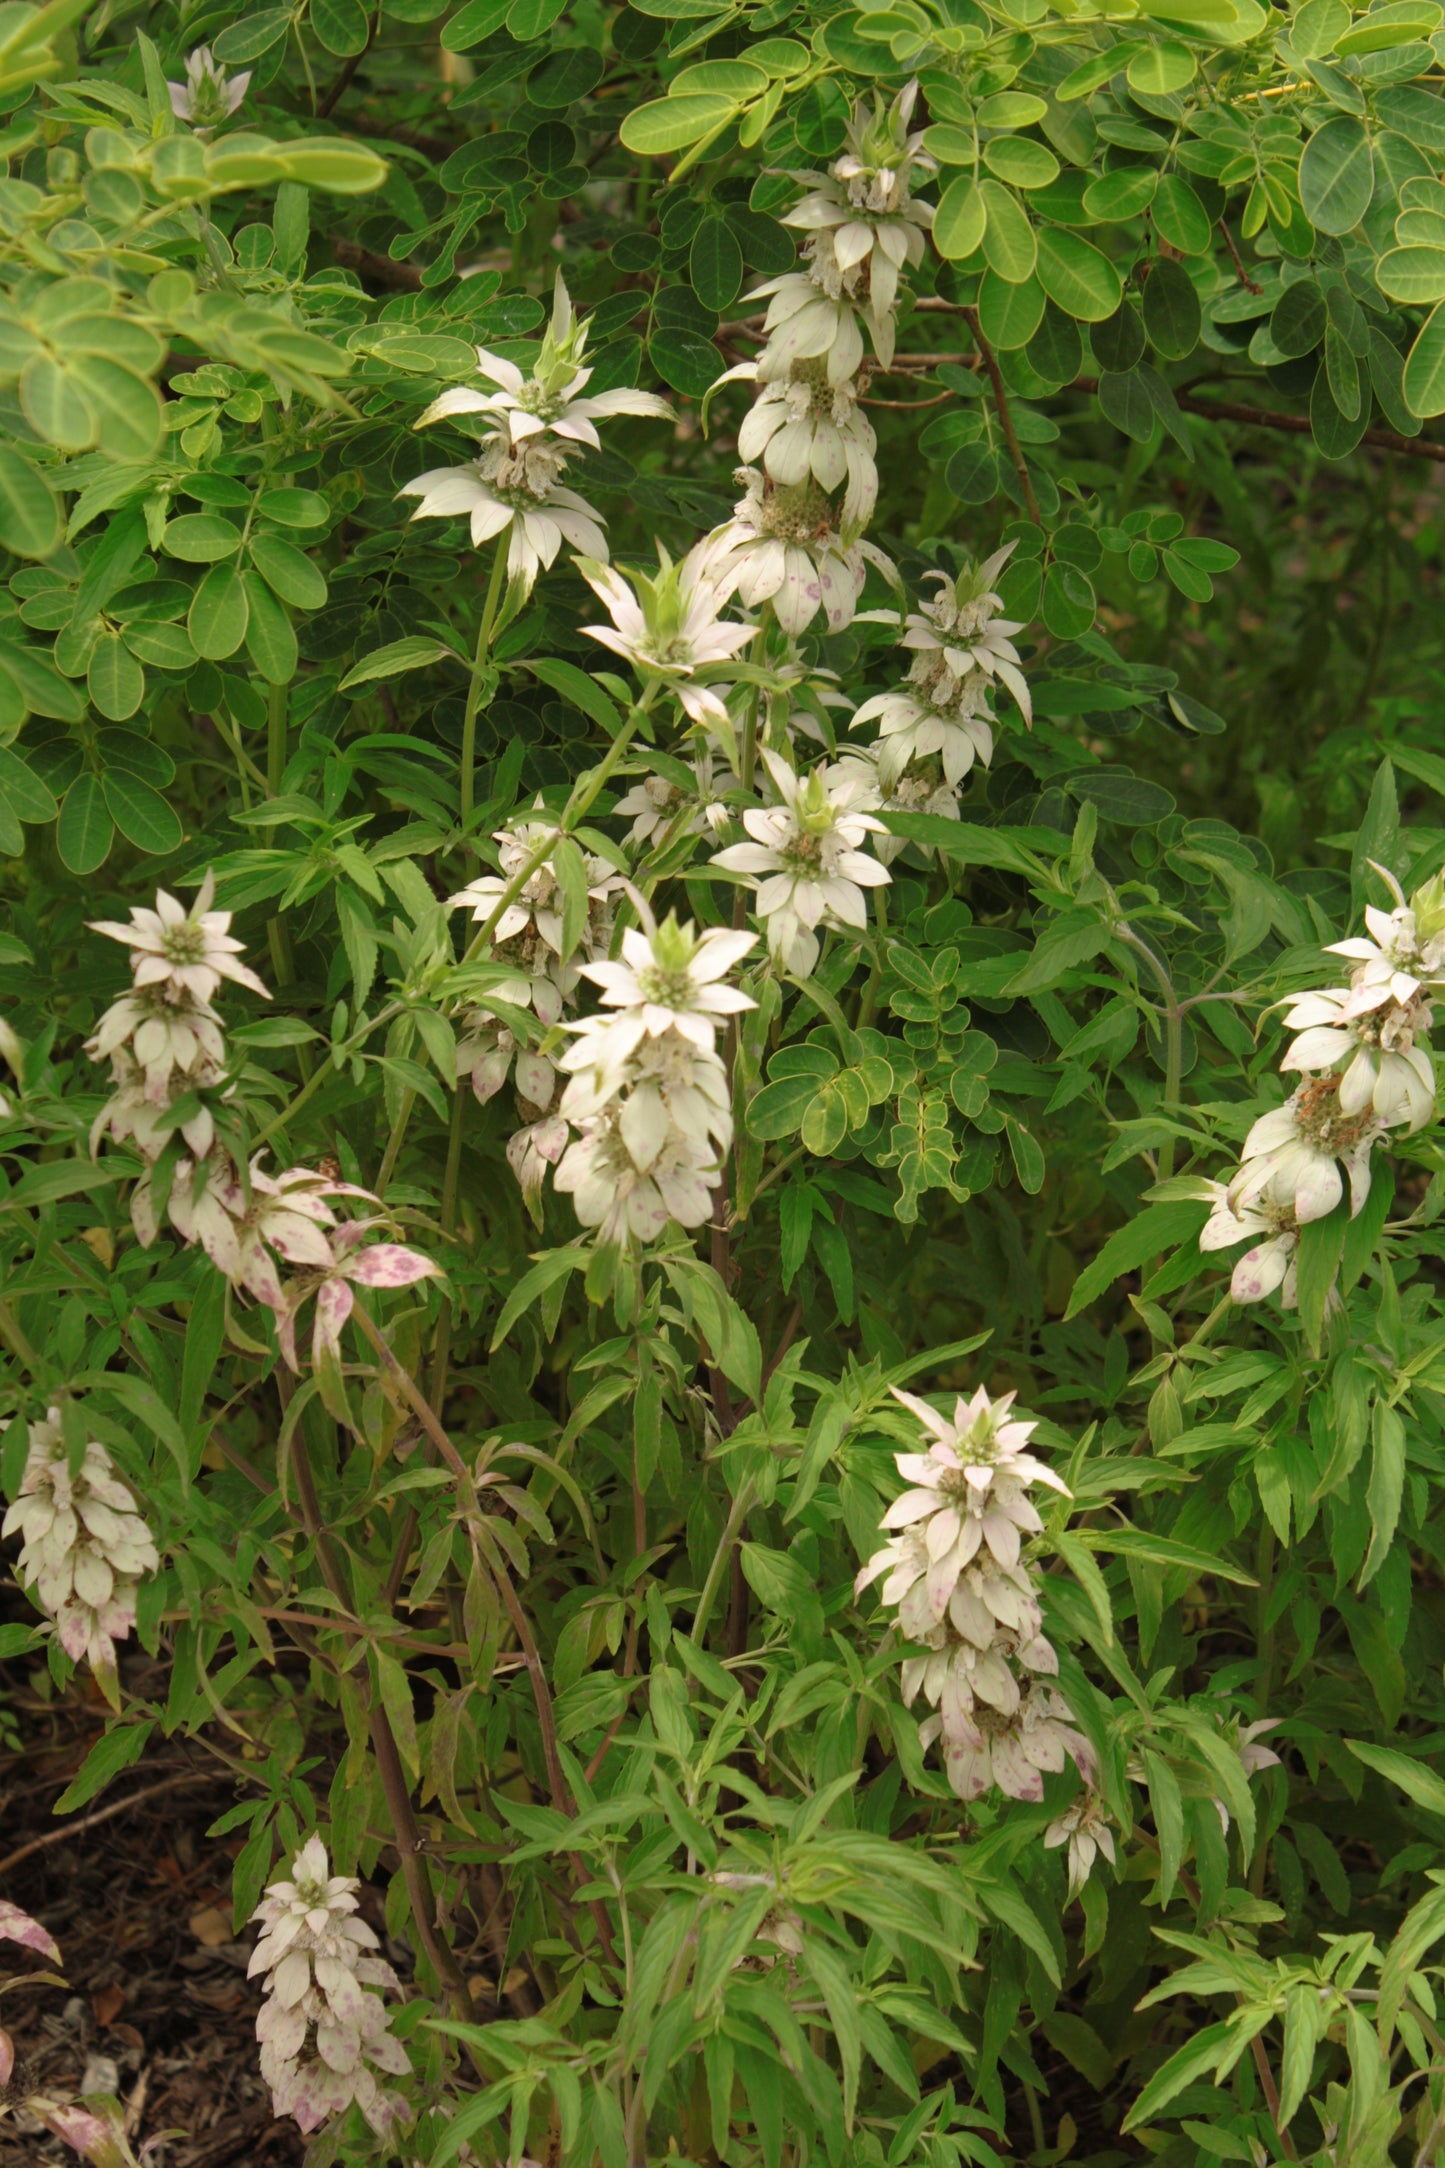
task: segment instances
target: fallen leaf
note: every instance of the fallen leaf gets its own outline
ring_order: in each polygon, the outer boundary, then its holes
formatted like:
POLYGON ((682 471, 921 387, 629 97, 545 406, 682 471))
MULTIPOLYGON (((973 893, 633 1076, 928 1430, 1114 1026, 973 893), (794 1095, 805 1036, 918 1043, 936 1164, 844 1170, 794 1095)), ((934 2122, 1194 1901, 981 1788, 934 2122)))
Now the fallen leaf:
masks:
POLYGON ((126 1998, 124 1988, 118 1984, 113 1983, 98 1990, 92 1999, 92 2007, 97 2026, 103 2029, 109 2027, 124 2006, 126 1998))
POLYGON ((190 1931, 197 1941, 207 1948, 216 1948, 231 1941, 233 1932, 230 1917, 218 1907, 208 1905, 193 1913, 188 1922, 190 1931))

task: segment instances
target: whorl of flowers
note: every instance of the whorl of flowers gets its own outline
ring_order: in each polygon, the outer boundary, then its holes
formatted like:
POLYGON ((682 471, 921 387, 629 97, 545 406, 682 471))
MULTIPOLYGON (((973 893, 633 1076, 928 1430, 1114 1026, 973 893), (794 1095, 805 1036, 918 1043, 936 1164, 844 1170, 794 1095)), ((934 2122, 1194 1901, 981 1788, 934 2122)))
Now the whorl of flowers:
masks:
POLYGON ((29 1425, 27 1458, 16 1497, 0 1526, 0 1535, 22 1534, 22 1546, 17 1563, 19 1578, 54 1621, 57 1639, 72 1661, 87 1661, 110 1699, 119 1707, 115 1642, 127 1638, 135 1625, 139 1580, 160 1563, 153 1537, 103 1443, 87 1438, 79 1465, 72 1473, 59 1407, 50 1408, 45 1418, 29 1425))
POLYGON ((894 1398, 922 1425, 927 1449, 896 1454, 897 1469, 910 1486, 885 1512, 881 1526, 894 1534, 860 1569, 855 1594, 882 1578, 881 1600, 897 1608, 900 1631, 923 1650, 905 1659, 900 1686, 908 1703, 921 1692, 932 1711, 919 1728, 924 1746, 941 1737, 950 1785, 963 1799, 976 1799, 995 1785, 1012 1798, 1041 1801, 1044 1772, 1058 1772, 1071 1757, 1088 1783, 1094 1780, 1093 1756, 1060 1692, 1046 1682, 1059 1670, 1056 1654, 1041 1630, 1039 1599, 1021 1552, 1022 1538, 1043 1528, 1028 1491, 1037 1482, 1069 1495, 1061 1478, 1026 1448, 1036 1424, 1012 1418, 1013 1394, 993 1402, 982 1387, 968 1400, 958 1397, 951 1420, 920 1399, 894 1389, 894 1398))
POLYGON ((771 603, 781 627, 795 637, 821 612, 832 632, 851 624, 871 561, 896 585, 896 568, 861 535, 876 506, 878 483, 875 433, 858 405, 868 381, 869 351, 886 368, 895 350, 895 315, 901 270, 920 261, 932 210, 911 200, 911 179, 937 169, 908 125, 918 86, 910 83, 888 109, 859 102, 848 129, 848 148, 826 174, 797 174, 808 191, 783 220, 806 233, 802 267, 765 282, 748 298, 767 303, 762 351, 718 380, 754 382, 758 397, 739 434, 743 496, 730 520, 704 543, 714 577, 753 607, 771 603))
POLYGON ((252 77, 250 69, 230 77, 225 67, 217 63, 209 47, 203 46, 191 52, 185 61, 185 81, 166 84, 174 117, 190 122, 198 136, 205 138, 222 122, 235 114, 244 99, 252 77))
POLYGON ((756 626, 721 619, 726 597, 708 573, 707 545, 699 545, 675 563, 659 543, 660 568, 653 576, 636 570, 628 581, 607 564, 579 558, 579 570, 609 611, 612 624, 583 626, 583 631, 632 664, 644 679, 659 679, 673 691, 689 720, 698 724, 728 721, 726 706, 718 694, 695 680, 699 671, 724 663, 756 638, 756 626))
POLYGON ((655 1239, 671 1217, 686 1227, 703 1224, 711 1215, 713 1189, 721 1179, 720 1157, 732 1142, 730 1079, 717 1049, 717 1025, 756 1005, 724 978, 756 944, 756 935, 719 928, 699 932, 671 916, 659 926, 646 911, 643 928, 624 931, 621 960, 585 964, 610 1013, 585 1018, 572 1027, 576 1038, 560 1064, 570 1075, 558 1111, 581 1130, 559 1164, 554 1186, 572 1196, 579 1220, 600 1229, 604 1243, 655 1239))
MULTIPOLYGON (((491 960, 499 972, 494 991, 499 1008, 531 1012, 546 1032, 561 1022, 573 1005, 584 963, 607 956, 612 932, 614 902, 623 885, 621 876, 599 856, 584 856, 589 906, 578 949, 564 952, 564 898, 551 854, 542 859, 498 917, 489 938, 491 960)), ((536 1050, 484 1001, 466 1009, 457 1051, 458 1076, 467 1075, 479 1102, 487 1104, 513 1075, 521 1125, 507 1145, 507 1159, 535 1218, 547 1170, 557 1164, 569 1138, 567 1126, 554 1109, 558 1073, 553 1058, 536 1050)), ((478 924, 487 925, 514 879, 533 858, 539 845, 559 836, 555 822, 536 817, 495 832, 500 872, 480 876, 449 898, 451 907, 469 909, 478 924)))
POLYGON ((749 808, 742 816, 750 841, 728 846, 711 863, 749 877, 755 888, 754 909, 764 923, 771 956, 786 969, 802 977, 814 970, 820 951, 818 928, 827 925, 867 928, 865 889, 889 883, 887 869, 860 848, 870 833, 882 833, 882 823, 861 808, 868 793, 863 779, 837 775, 830 781, 821 770, 799 778, 780 755, 769 750, 763 757, 780 803, 770 808, 749 808))
POLYGON ((956 578, 939 571, 927 576, 940 590, 908 616, 900 644, 915 653, 906 684, 863 702, 853 717, 852 728, 875 722, 880 734, 871 749, 884 793, 895 791, 904 780, 954 790, 976 761, 988 766, 994 746, 993 692, 1000 683, 1013 695, 1027 722, 1032 719, 1030 694, 1012 638, 1023 625, 997 616, 1003 605, 993 586, 1014 545, 1009 544, 978 566, 967 568, 956 578))
POLYGON ((579 446, 600 449, 597 421, 625 415, 671 419, 672 409, 656 394, 621 387, 585 397, 592 371, 584 362, 590 322, 576 317, 560 271, 556 280, 552 318, 529 376, 508 359, 478 347, 478 373, 497 388, 489 391, 466 385, 451 387, 431 403, 417 421, 419 429, 439 420, 480 421, 484 434, 478 457, 460 466, 426 471, 404 486, 400 494, 421 498, 413 518, 467 516, 474 546, 478 547, 509 529, 507 576, 521 595, 529 592, 540 571, 553 565, 563 542, 589 558, 605 561, 609 552, 600 514, 560 480, 579 446))
POLYGON ((1389 870, 1370 862, 1395 898, 1392 912, 1366 907, 1367 934, 1332 944, 1330 951, 1354 964, 1348 986, 1311 989, 1284 998, 1285 1025, 1293 1034, 1279 1067, 1303 1078, 1285 1103, 1257 1118, 1246 1137, 1240 1165, 1227 1183, 1203 1182, 1196 1189, 1213 1207, 1198 1241, 1202 1250, 1225 1249, 1251 1236, 1260 1237, 1234 1264, 1230 1291, 1237 1302, 1257 1301, 1278 1288, 1285 1307, 1295 1306, 1298 1230, 1334 1211, 1349 1188, 1351 1216, 1359 1214, 1370 1192, 1373 1148, 1397 1129, 1413 1134, 1434 1118, 1437 1086, 1429 1038, 1433 998, 1445 989, 1445 876, 1437 875, 1407 900, 1389 870))
POLYGON ((310 1295, 318 1296, 312 1355, 318 1360, 338 1355, 340 1330, 353 1308, 353 1286, 398 1287, 435 1273, 437 1268, 420 1253, 383 1241, 354 1256, 359 1240, 383 1221, 339 1222, 328 1200, 345 1197, 376 1204, 369 1190, 302 1167, 270 1175, 257 1158, 243 1171, 218 1133, 216 1116, 226 1102, 224 1025, 209 1001, 224 978, 269 998, 264 982, 240 960, 241 944, 228 933, 232 914, 213 910, 214 880, 208 873, 189 912, 162 890, 153 909, 133 909, 129 923, 97 921, 91 927, 131 949, 133 987, 104 1013, 86 1049, 93 1060, 110 1059, 115 1089, 92 1127, 92 1151, 106 1135, 132 1142, 149 1164, 131 1195, 131 1222, 143 1246, 154 1244, 161 1226, 156 1190, 157 1164, 178 1136, 189 1154, 174 1157, 165 1197, 165 1219, 186 1244, 198 1244, 234 1288, 274 1311, 281 1349, 294 1368, 296 1312, 310 1295), (286 1265, 299 1268, 298 1278, 283 1280, 286 1265))
POLYGON ((378 2083, 378 2072, 405 2078, 412 2069, 404 2047, 391 2033, 388 2013, 376 1989, 400 1989, 391 1967, 377 1955, 378 1937, 358 1916, 357 1879, 332 1875, 322 1838, 313 1835, 292 1861, 291 1877, 270 1883, 253 1917, 264 1929, 248 1965, 248 1977, 263 1976, 264 2003, 256 2024, 262 2074, 272 2091, 274 2114, 292 2117, 307 2134, 354 2103, 384 2140, 409 2114, 404 2100, 378 2083))

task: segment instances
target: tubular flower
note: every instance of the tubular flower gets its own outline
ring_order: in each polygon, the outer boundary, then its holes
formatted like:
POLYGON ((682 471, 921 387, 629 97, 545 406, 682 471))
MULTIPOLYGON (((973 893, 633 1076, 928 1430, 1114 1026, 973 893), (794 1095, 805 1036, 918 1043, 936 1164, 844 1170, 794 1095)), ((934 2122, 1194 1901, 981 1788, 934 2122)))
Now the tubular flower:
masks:
POLYGON ((20 1577, 55 1623, 57 1638, 72 1661, 88 1660, 109 1698, 117 1704, 115 1643, 128 1636, 135 1624, 138 1586, 143 1575, 158 1569, 160 1561, 153 1538, 103 1444, 88 1439, 79 1467, 72 1475, 59 1407, 51 1407, 44 1419, 29 1425, 28 1452, 17 1495, 0 1526, 0 1536, 20 1532, 23 1541, 16 1567, 20 1577))
POLYGON ((1024 628, 1020 622, 994 619, 1003 606, 991 587, 1015 545, 1009 544, 975 568, 967 569, 955 579, 940 571, 925 576, 939 584, 939 593, 910 615, 900 644, 916 652, 912 680, 927 690, 939 707, 951 705, 971 679, 998 680, 1013 694, 1027 722, 1032 720, 1030 695, 1011 636, 1024 628))
MULTIPOLYGON (((533 1007, 537 1006, 538 978, 554 976, 553 959, 570 966, 571 958, 563 955, 563 915, 561 886, 550 858, 544 858, 497 920, 490 937, 497 950, 517 944, 507 961, 516 961, 533 978, 533 1007)), ((559 834, 556 824, 546 818, 515 823, 493 835, 499 847, 500 875, 482 875, 449 898, 450 908, 469 907, 476 922, 485 925, 508 887, 542 842, 559 834)), ((605 953, 610 940, 612 899, 622 888, 621 878, 601 857, 589 856, 585 861, 588 879, 589 915, 582 942, 589 955, 605 953)), ((559 990, 564 995, 572 990, 564 979, 559 990)), ((557 1020, 538 1007, 546 1022, 557 1020)))
POLYGON ((312 1293, 316 1296, 312 1354, 313 1363, 339 1359, 341 1333, 355 1305, 354 1287, 400 1288, 439 1274, 440 1268, 421 1253, 392 1242, 377 1242, 356 1254, 359 1245, 382 1221, 351 1221, 336 1228, 330 1240, 328 1261, 287 1290, 287 1308, 278 1319, 277 1338, 286 1360, 293 1370, 298 1370, 295 1334, 297 1312, 312 1293))
POLYGON ((756 626, 721 619, 727 596, 708 572, 707 544, 699 544, 676 564, 659 544, 660 571, 655 575, 634 572, 630 583, 608 565, 579 558, 579 570, 608 609, 611 626, 584 626, 582 630, 634 665, 641 676, 661 678, 675 694, 692 722, 727 721, 726 707, 716 693, 692 681, 698 670, 727 661, 756 638, 756 626))
POLYGON ((1227 1184, 1209 1183, 1213 1209, 1197 1241, 1202 1252, 1228 1248, 1252 1236, 1263 1235, 1267 1239, 1253 1244, 1235 1263, 1231 1280, 1231 1297, 1238 1304, 1262 1299, 1279 1287, 1283 1306, 1291 1309, 1297 1302, 1296 1283, 1298 1224, 1292 1204, 1277 1205, 1266 1191, 1251 1205, 1237 1212, 1231 1208, 1227 1184))
MULTIPOLYGON (((994 1403, 981 1387, 969 1402, 959 1396, 951 1421, 922 1400, 894 1389, 894 1398, 921 1422, 931 1439, 926 1451, 896 1454, 897 1471, 911 1484, 885 1511, 882 1526, 890 1530, 920 1530, 924 1538, 926 1598, 935 1624, 944 1617, 960 1575, 981 1551, 1009 1572, 1019 1565, 1021 1533, 1038 1533, 1043 1525, 1026 1492, 1031 1484, 1039 1481, 1067 1496, 1067 1487, 1053 1470, 1025 1450, 1036 1422, 1009 1419, 1015 1396, 1010 1392, 994 1403)), ((859 1591, 883 1569, 884 1553, 869 1561, 858 1578, 859 1591)), ((903 1566, 896 1566, 892 1586, 897 1587, 903 1566)))
POLYGON ((1238 1216, 1267 1198, 1273 1207, 1292 1207, 1298 1225, 1327 1216, 1339 1201, 1344 1189, 1341 1162, 1350 1185, 1352 1216, 1361 1210, 1370 1188, 1370 1151, 1387 1129, 1372 1110, 1347 1116, 1340 1107, 1340 1077, 1328 1075, 1303 1082, 1284 1105, 1258 1118, 1246 1138, 1241 1165, 1227 1188, 1229 1209, 1238 1216))
POLYGON ((249 1961, 248 1977, 262 1976, 265 2001, 257 2022, 261 2072, 272 2091, 275 2115, 292 2117, 307 2134, 354 2103, 383 2139, 409 2114, 403 2098, 377 2084, 377 2072, 405 2078, 412 2070, 405 2048, 391 2033, 388 2015, 377 1989, 400 1989, 391 1967, 374 1953, 379 1947, 376 1935, 357 1915, 359 1880, 331 1874, 323 1840, 313 1835, 293 1860, 290 1878, 270 1883, 253 1917, 264 1930, 249 1961))
POLYGON ((1431 1002, 1422 991, 1404 1002, 1375 998, 1384 988, 1363 988, 1364 1002, 1348 988, 1324 989, 1290 997, 1284 1024, 1297 1034, 1280 1064, 1281 1070, 1312 1074, 1340 1066, 1339 1107, 1347 1117, 1371 1110, 1382 1123, 1415 1132, 1429 1122, 1435 1112, 1436 1084, 1428 1034, 1432 1018, 1431 1002))
POLYGON ((846 779, 830 785, 819 771, 800 779, 779 755, 768 750, 763 757, 782 804, 768 809, 749 808, 742 819, 751 841, 731 846, 715 856, 712 864, 756 878, 755 909, 764 920, 771 955, 789 969, 805 977, 816 966, 820 946, 816 929, 826 923, 864 929, 868 921, 864 890, 889 883, 888 870, 860 849, 868 834, 882 832, 882 823, 856 807, 864 788, 846 779))
POLYGON ((672 409, 661 396, 623 387, 584 397, 593 372, 584 362, 591 321, 576 316, 560 269, 555 280, 553 314, 529 376, 507 358, 477 347, 478 373, 498 388, 489 393, 464 385, 449 388, 430 404, 417 421, 419 429, 439 420, 479 415, 489 430, 502 434, 513 447, 549 432, 565 445, 602 448, 595 422, 621 416, 673 419, 672 409))
POLYGON ((1111 1866, 1117 1865, 1115 1843, 1107 1809, 1096 1793, 1087 1790, 1049 1824, 1042 1841, 1050 1849, 1068 1844, 1068 1895, 1070 1900, 1077 1897, 1088 1880, 1097 1856, 1102 1853, 1111 1866))

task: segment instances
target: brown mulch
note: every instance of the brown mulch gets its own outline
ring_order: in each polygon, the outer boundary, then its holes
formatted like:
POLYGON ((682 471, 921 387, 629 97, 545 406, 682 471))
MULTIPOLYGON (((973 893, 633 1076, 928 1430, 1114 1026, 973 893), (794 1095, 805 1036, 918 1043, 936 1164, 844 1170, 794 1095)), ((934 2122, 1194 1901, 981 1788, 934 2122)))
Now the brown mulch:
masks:
MULTIPOLYGON (((57 1824, 51 1810, 97 1736, 105 1711, 78 1692, 48 1707, 16 1664, 0 1673, 4 1712, 24 1752, 0 1751, 0 1895, 29 1911, 60 1944, 65 1985, 15 1985, 0 2000, 0 2022, 15 2040, 16 2068, 9 2101, 37 2087, 55 2096, 110 2090, 127 2104, 127 2125, 135 2148, 170 2132, 146 2157, 153 2168, 297 2168, 305 2147, 293 2123, 275 2121, 258 2069, 254 2026, 261 1993, 245 1976, 251 1943, 232 1938, 230 1868, 245 1834, 212 1840, 204 1832, 238 1797, 232 1778, 177 1742, 157 1741, 150 1754, 67 1820, 57 1824)), ((0 2119, 0 2168, 76 2168, 77 2154, 14 2112, 0 2119)), ((5 1941, 0 1944, 0 1977, 43 1973, 54 1968, 27 1950, 5 1941)))

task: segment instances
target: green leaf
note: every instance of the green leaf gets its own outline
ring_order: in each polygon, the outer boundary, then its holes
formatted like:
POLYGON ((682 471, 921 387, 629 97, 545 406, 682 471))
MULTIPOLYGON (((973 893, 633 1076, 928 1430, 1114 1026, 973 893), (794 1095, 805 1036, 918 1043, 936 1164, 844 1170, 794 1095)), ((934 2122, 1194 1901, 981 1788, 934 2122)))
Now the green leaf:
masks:
POLYGON ((1402 377, 1403 396, 1411 413, 1423 420, 1445 413, 1445 307, 1436 307, 1417 334, 1405 361, 1402 377))
POLYGON ((197 655, 212 661, 225 660, 238 651, 245 640, 250 611, 240 570, 234 563, 213 563, 196 588, 187 617, 187 628, 197 655))
POLYGON ((730 226, 722 215, 711 215, 704 219, 693 239, 689 256, 689 276, 693 289, 705 306, 720 315, 730 307, 742 289, 744 270, 742 249, 730 226))
POLYGON ((1372 1409, 1372 1464, 1366 1495, 1366 1508, 1370 1525, 1370 1543, 1357 1585, 1362 1591, 1380 1571, 1393 1543, 1401 1509, 1406 1463, 1406 1437, 1404 1424, 1399 1412, 1377 1398, 1372 1409))
POLYGON ((1445 248, 1414 245, 1394 248, 1381 256, 1375 267, 1376 280, 1382 292, 1391 299, 1410 305, 1430 305, 1445 299, 1445 248))
POLYGON ((1077 1315, 1125 1273, 1138 1269, 1151 1258, 1194 1241, 1208 1216, 1209 1206, 1195 1202, 1175 1202, 1148 1206, 1110 1237, 1099 1254, 1076 1279, 1065 1314, 1066 1321, 1077 1315))
POLYGON ((163 532, 161 546, 169 554, 185 562, 208 564, 235 555, 241 547, 242 532, 239 526, 215 513, 184 514, 168 522, 163 532))
POLYGON ((648 345, 648 357, 657 373, 673 390, 700 399, 709 389, 719 373, 719 354, 712 341, 699 332, 684 326, 666 324, 655 331, 648 345))
POLYGON ((1208 213, 1191 183, 1181 174, 1165 174, 1160 178, 1151 209, 1152 220, 1161 238, 1187 256, 1207 255, 1213 245, 1214 228, 1208 213))
POLYGON ((975 179, 970 174, 957 176, 948 183, 939 200, 932 228, 932 238, 941 255, 948 259, 958 261, 972 256, 982 243, 987 222, 986 202, 975 179))
POLYGON ((1202 312, 1197 290, 1183 264, 1162 257, 1155 262, 1143 292, 1143 315, 1145 328, 1156 352, 1166 360, 1182 360, 1195 351, 1202 327, 1202 312))
POLYGON ((54 819, 58 809, 54 794, 18 754, 8 749, 0 748, 0 789, 21 822, 40 823, 54 819))
POLYGON ((102 778, 106 808, 122 834, 139 849, 149 854, 162 855, 178 848, 183 838, 183 829, 179 818, 164 798, 147 783, 116 769, 102 778))
POLYGON ((1317 231, 1336 237, 1349 233, 1359 223, 1369 205, 1374 183, 1374 161, 1369 136, 1362 121, 1350 114, 1332 118, 1316 131, 1305 147, 1299 170, 1300 196, 1304 212, 1317 231))
POLYGON ((145 692, 145 673, 116 632, 101 634, 93 649, 87 673, 87 688, 92 705, 110 721, 125 721, 139 709, 145 692))
POLYGON ((1445 1817, 1445 1780, 1427 1763, 1397 1751, 1347 1738, 1342 1743, 1355 1758, 1401 1790, 1418 1805, 1434 1814, 1445 1817))
POLYGON ((1012 284, 1018 284, 1029 278, 1034 271, 1038 246, 1033 227, 1027 213, 1015 195, 999 181, 989 178, 978 184, 986 208, 987 220, 983 238, 983 249, 988 264, 1000 278, 1012 284))
POLYGON ((250 545, 251 562, 273 592, 282 601, 308 611, 323 607, 327 599, 327 582, 321 570, 295 546, 276 536, 262 532, 253 536, 250 545))
POLYGON ((299 660, 295 633, 283 606, 256 572, 247 569, 242 575, 248 608, 248 618, 245 643, 246 650, 262 676, 272 685, 286 685, 295 674, 299 660))
POLYGON ((91 1749, 80 1771, 51 1809, 54 1815, 69 1814, 95 1797, 118 1775, 139 1760, 154 1728, 151 1721, 135 1724, 117 1724, 108 1728, 91 1749))
POLYGON ((361 0, 310 0, 310 23, 318 42, 333 54, 344 58, 363 53, 368 41, 368 17, 361 0))
POLYGON ((1082 1531, 1079 1539, 1091 1548, 1182 1570, 1192 1575, 1212 1575, 1238 1585, 1252 1587, 1256 1585, 1253 1576, 1225 1559, 1215 1550, 1207 1550, 1141 1529, 1120 1525, 1097 1531, 1092 1529, 1082 1531))
POLYGON ((376 650, 355 665, 342 680, 338 689, 344 692, 375 680, 396 676, 448 659, 465 665, 465 659, 444 643, 424 636, 414 635, 405 637, 376 650))
POLYGON ((30 559, 43 559, 51 555, 60 543, 62 528, 61 505, 38 470, 11 447, 0 447, 0 545, 15 555, 30 559))
POLYGON ((686 93, 650 102, 630 113, 621 124, 620 136, 624 147, 639 157, 667 156, 702 142, 725 126, 737 110, 734 99, 714 93, 686 93))
POLYGON ((20 376, 19 395, 25 418, 40 438, 64 451, 78 452, 96 443, 98 422, 79 386, 63 363, 44 352, 35 355, 26 365, 20 376))
POLYGON ((153 383, 117 362, 95 354, 80 353, 71 355, 67 366, 96 422, 100 449, 115 459, 131 462, 148 460, 160 446, 164 425, 161 401, 153 383))
POLYGON ((1093 623, 1096 609, 1095 591, 1087 576, 1073 564, 1056 562, 1049 567, 1043 584, 1042 617, 1047 630, 1058 640, 1075 640, 1089 630, 1093 623))
POLYGON ((109 855, 114 836, 113 821, 107 809, 99 777, 87 772, 78 777, 66 793, 57 822, 56 841, 60 857, 69 871, 77 875, 85 875, 96 871, 109 855))
POLYGON ((1333 1211, 1324 1217, 1305 1223, 1300 1230, 1297 1258, 1298 1296, 1301 1321, 1312 1347, 1319 1348, 1327 1299, 1338 1274, 1350 1214, 1348 1199, 1342 1198, 1333 1211))
POLYGON ((440 41, 444 50, 454 53, 466 52, 492 35, 505 21, 512 0, 470 0, 448 22, 442 32, 440 41))
MULTIPOLYGON (((340 139, 315 138, 274 147, 271 156, 283 177, 306 186, 337 194, 367 193, 381 186, 389 172, 385 159, 358 144, 340 139)), ((321 346, 321 340, 310 339, 311 346, 321 346)))
POLYGON ((1120 305, 1124 288, 1118 272, 1106 256, 1078 235, 1048 226, 1039 233, 1037 275, 1047 295, 1072 318, 1093 324, 1111 317, 1120 305))
POLYGON ((599 725, 609 738, 616 738, 623 725, 624 717, 596 680, 579 667, 559 657, 528 658, 525 666, 566 700, 573 707, 599 725))

